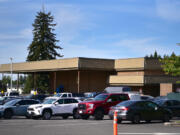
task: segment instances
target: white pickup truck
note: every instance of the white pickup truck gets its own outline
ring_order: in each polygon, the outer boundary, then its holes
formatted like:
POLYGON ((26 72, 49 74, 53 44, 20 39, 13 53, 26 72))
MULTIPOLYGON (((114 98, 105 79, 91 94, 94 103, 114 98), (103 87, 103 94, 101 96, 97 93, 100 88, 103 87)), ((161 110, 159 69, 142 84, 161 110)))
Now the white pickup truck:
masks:
POLYGON ((62 116, 63 119, 67 119, 69 116, 73 116, 74 120, 75 119, 79 118, 79 115, 77 110, 78 104, 80 101, 74 98, 70 98, 54 97, 50 97, 46 99, 45 99, 43 103, 41 104, 32 105, 28 107, 27 111, 30 117, 31 116, 33 118, 37 118, 42 117, 42 119, 47 120, 48 120, 52 117, 50 116, 62 116))

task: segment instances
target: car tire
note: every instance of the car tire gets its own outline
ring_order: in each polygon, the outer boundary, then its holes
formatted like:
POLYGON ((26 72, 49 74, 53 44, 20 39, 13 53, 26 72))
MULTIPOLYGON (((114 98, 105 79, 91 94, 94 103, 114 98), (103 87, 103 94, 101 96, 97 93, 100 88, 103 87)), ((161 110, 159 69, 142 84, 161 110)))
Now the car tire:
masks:
POLYGON ((73 112, 73 118, 76 119, 80 119, 80 116, 77 109, 76 108, 73 112))
POLYGON ((146 120, 145 119, 146 123, 150 123, 152 121, 150 120, 146 120))
POLYGON ((81 115, 81 117, 84 121, 85 120, 89 119, 89 115, 81 115))
POLYGON ((140 115, 134 115, 132 122, 132 123, 137 124, 141 123, 140 122, 140 115))
POLYGON ((164 114, 163 118, 163 122, 169 122, 170 120, 170 118, 168 114, 164 114))
POLYGON ((25 116, 28 120, 29 119, 32 117, 27 115, 25 116))
POLYGON ((62 118, 64 119, 68 119, 69 116, 67 115, 63 115, 62 118))
POLYGON ((102 120, 104 118, 104 114, 103 110, 99 109, 95 111, 94 115, 94 119, 97 120, 102 120))
POLYGON ((11 119, 13 115, 13 112, 10 110, 5 110, 4 113, 4 118, 7 119, 11 119))
POLYGON ((42 119, 45 120, 50 120, 52 115, 51 112, 52 111, 46 110, 43 112, 42 119))
POLYGON ((121 119, 117 119, 117 123, 119 124, 123 121, 121 119))

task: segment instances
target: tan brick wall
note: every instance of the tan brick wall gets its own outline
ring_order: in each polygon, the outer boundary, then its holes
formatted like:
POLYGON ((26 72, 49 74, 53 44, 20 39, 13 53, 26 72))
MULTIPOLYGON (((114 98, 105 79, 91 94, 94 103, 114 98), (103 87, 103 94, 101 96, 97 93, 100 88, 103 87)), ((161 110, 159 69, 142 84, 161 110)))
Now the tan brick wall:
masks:
POLYGON ((144 69, 144 58, 137 58, 133 59, 134 58, 130 59, 119 59, 115 60, 115 67, 114 67, 117 71, 126 70, 140 69, 144 69))
POLYGON ((167 94, 168 93, 173 92, 173 88, 172 90, 173 86, 171 83, 161 83, 160 86, 160 96, 166 96, 167 94))
POLYGON ((122 72, 117 72, 117 75, 120 76, 143 76, 144 75, 144 71, 124 71, 122 72))

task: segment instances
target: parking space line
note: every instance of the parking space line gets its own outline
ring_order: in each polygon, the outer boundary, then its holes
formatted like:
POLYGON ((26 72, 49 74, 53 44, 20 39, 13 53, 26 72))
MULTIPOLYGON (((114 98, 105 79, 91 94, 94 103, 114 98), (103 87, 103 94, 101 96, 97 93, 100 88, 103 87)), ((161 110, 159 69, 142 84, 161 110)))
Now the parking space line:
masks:
POLYGON ((119 132, 118 135, 180 135, 180 133, 124 133, 120 132, 122 133, 119 132))

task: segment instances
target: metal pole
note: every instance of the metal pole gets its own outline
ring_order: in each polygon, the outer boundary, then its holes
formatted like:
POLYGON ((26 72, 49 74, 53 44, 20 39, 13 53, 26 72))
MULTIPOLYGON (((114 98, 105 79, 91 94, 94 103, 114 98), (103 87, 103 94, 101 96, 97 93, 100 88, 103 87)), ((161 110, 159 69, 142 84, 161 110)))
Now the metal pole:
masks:
POLYGON ((12 76, 13 68, 12 70, 13 66, 12 68, 12 62, 13 58, 11 57, 10 56, 11 64, 11 80, 10 84, 11 90, 12 92, 12 76))

